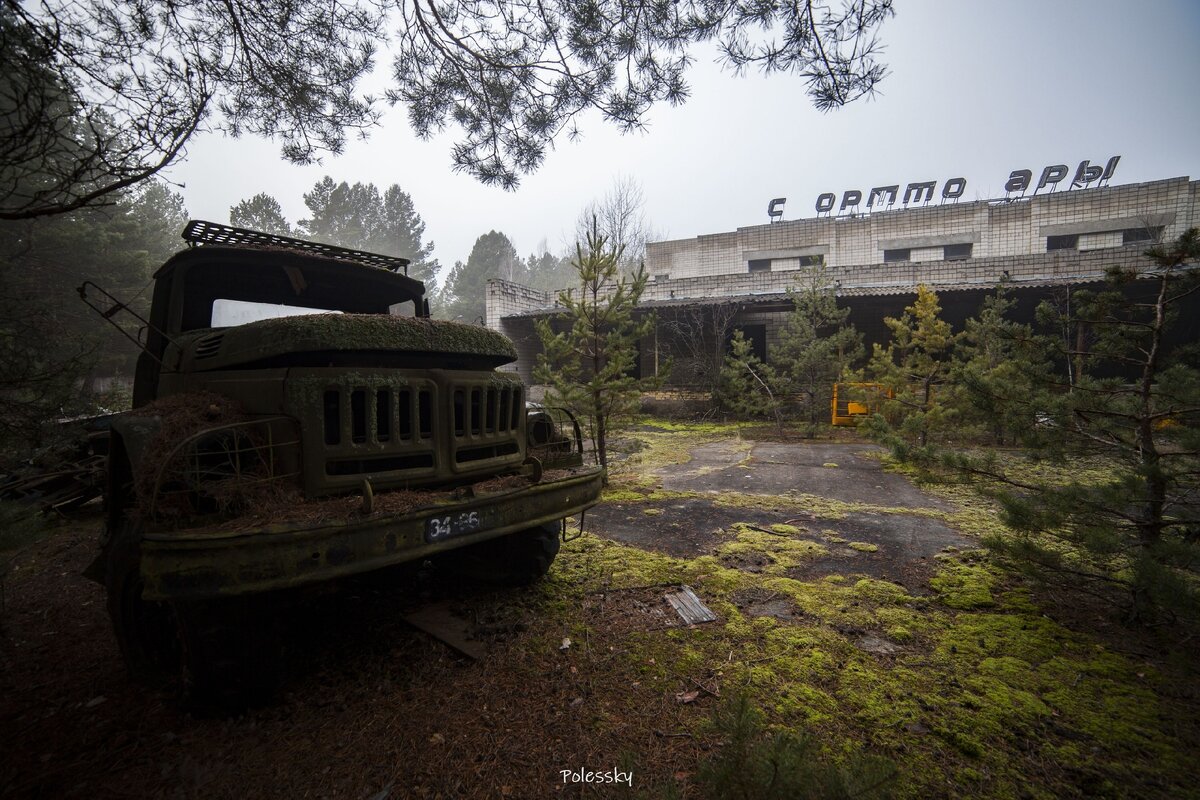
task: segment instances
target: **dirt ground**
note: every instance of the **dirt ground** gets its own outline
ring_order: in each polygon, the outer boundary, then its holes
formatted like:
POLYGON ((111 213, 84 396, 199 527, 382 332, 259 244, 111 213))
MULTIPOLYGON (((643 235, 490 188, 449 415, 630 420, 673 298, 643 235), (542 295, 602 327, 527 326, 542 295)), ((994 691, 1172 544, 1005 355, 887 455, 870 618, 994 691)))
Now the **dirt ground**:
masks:
POLYGON ((843 502, 907 508, 949 510, 949 505, 942 500, 918 489, 901 476, 885 472, 877 459, 868 456, 880 448, 860 443, 783 443, 724 440, 694 448, 687 463, 661 469, 663 490, 711 492, 733 491, 768 496, 804 493, 843 502))
MULTIPOLYGON (((271 703, 231 718, 199 718, 178 709, 171 693, 134 685, 124 672, 104 608, 103 591, 79 575, 94 555, 99 516, 76 519, 20 555, 4 580, 0 615, 0 796, 21 798, 387 798, 700 797, 694 782, 701 767, 722 743, 708 722, 723 694, 744 686, 778 702, 770 712, 814 726, 839 748, 871 746, 902 766, 917 763, 900 796, 1004 795, 1032 779, 1030 796, 1178 796, 1178 771, 1121 786, 1121 775, 1138 775, 1139 763, 1102 765, 1111 751, 1098 732, 1111 722, 1143 731, 1127 718, 1148 701, 1144 690, 1112 692, 1150 666, 1089 666, 1103 647, 1060 630, 1026 609, 1025 594, 1011 592, 974 610, 935 592, 946 555, 975 546, 976 540, 929 513, 955 507, 882 468, 862 444, 778 444, 724 439, 690 447, 690 460, 650 470, 661 495, 608 500, 586 514, 589 535, 565 546, 547 580, 529 589, 498 591, 437 574, 390 571, 351 581, 284 612, 284 687, 271 703), (977 719, 982 670, 1026 663, 1025 671, 1061 665, 1075 676, 1068 692, 1089 693, 1077 708, 1063 699, 1053 716, 1025 697, 995 723, 977 719), (721 620, 709 626, 685 627, 664 598, 684 581, 695 585, 721 620), (459 633, 482 658, 469 657, 412 626, 404 618, 422 608, 461 621, 459 633), (635 764, 633 793, 563 779, 563 770, 607 770, 635 764), (794 564, 727 547, 737 532, 812 553, 794 564), (998 610, 1018 609, 1020 637, 1037 635, 1038 647, 1057 654, 1040 667, 998 610), (811 495, 847 504, 844 513, 803 503, 811 495), (989 747, 1006 747, 999 762, 971 737, 991 735, 989 747), (1070 767, 1072 748, 1093 748, 1078 758, 1103 766, 1070 767), (731 491, 744 497, 737 506, 726 503, 731 491)), ((1160 742, 1193 741, 1195 693, 1179 689, 1180 711, 1164 710, 1135 756, 1150 765, 1166 751, 1160 742)))
POLYGON ((865 575, 901 584, 911 593, 928 593, 927 581, 936 570, 935 556, 949 548, 976 548, 977 542, 934 518, 900 513, 851 512, 832 518, 800 510, 778 511, 755 507, 753 496, 768 498, 791 494, 814 495, 840 502, 892 508, 950 510, 950 504, 913 486, 901 476, 885 472, 878 458, 865 456, 874 448, 860 443, 844 444, 814 443, 788 444, 726 440, 692 448, 690 462, 658 470, 664 491, 712 493, 735 491, 751 500, 745 506, 725 507, 699 496, 635 502, 608 502, 588 512, 588 521, 595 533, 627 544, 685 558, 712 553, 730 527, 741 522, 768 528, 775 523, 797 527, 794 537, 826 545, 827 552, 793 571, 792 577, 810 579, 830 574, 865 575), (850 543, 868 543, 876 550, 852 548, 850 543))
POLYGON ((615 604, 588 597, 585 607, 600 623, 585 647, 560 650, 564 630, 541 617, 536 590, 504 590, 387 572, 343 584, 337 593, 308 601, 287 611, 284 689, 273 703, 232 718, 198 718, 177 708, 169 691, 152 691, 131 682, 124 670, 104 610, 103 591, 79 575, 91 557, 100 520, 91 518, 56 534, 22 559, 5 584, 6 603, 0 643, 0 795, 31 798, 265 797, 426 798, 583 796, 584 787, 562 783, 559 769, 609 769, 633 741, 653 758, 686 765, 695 761, 691 739, 656 735, 679 728, 678 716, 692 711, 669 702, 660 690, 629 691, 629 675, 603 665, 623 655, 621 618, 633 617, 635 628, 648 626, 615 604), (474 662, 404 622, 406 612, 437 602, 468 621, 489 657, 474 662), (615 732, 596 732, 598 719, 621 718, 615 732))

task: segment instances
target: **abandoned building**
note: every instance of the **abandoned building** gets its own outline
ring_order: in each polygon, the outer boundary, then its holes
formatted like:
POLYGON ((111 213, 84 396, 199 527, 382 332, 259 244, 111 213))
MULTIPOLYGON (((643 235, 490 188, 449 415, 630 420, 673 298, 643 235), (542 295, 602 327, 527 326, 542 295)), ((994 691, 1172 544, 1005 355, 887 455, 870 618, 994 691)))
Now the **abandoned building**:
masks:
MULTIPOLYGON (((1048 298, 1067 299, 1072 288, 1099 284, 1110 266, 1148 266, 1145 250, 1156 240, 1169 241, 1200 222, 1200 182, 1181 177, 1135 184, 1076 189, 969 202, 947 201, 894 208, 895 193, 885 210, 832 212, 810 218, 772 222, 726 232, 648 244, 645 259, 650 279, 637 310, 656 315, 654 335, 640 342, 639 373, 653 375, 669 356, 674 361, 667 385, 683 388, 694 384, 705 359, 721 355, 734 328, 741 330, 759 356, 767 360, 791 305, 787 290, 819 266, 869 347, 888 338, 884 317, 898 317, 915 298, 917 285, 924 284, 938 292, 944 315, 957 332, 1001 281, 1011 288, 1018 318, 1032 322, 1037 304, 1048 298)), ((486 324, 512 338, 520 356, 515 367, 528 382, 540 348, 534 320, 561 313, 556 294, 500 280, 491 280, 487 287, 486 324)), ((1200 341, 1200 304, 1186 316, 1175 338, 1200 341)))

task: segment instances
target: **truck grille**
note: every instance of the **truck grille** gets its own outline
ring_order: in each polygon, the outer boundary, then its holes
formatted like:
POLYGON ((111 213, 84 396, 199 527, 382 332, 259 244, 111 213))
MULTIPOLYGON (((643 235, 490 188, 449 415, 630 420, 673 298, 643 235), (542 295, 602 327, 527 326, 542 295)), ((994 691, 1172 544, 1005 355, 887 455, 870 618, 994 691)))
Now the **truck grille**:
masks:
POLYGON ((363 474, 401 474, 411 479, 432 473, 436 465, 436 447, 433 422, 436 387, 431 384, 425 387, 385 385, 326 388, 321 395, 322 419, 321 435, 325 453, 324 474, 338 485, 363 474))
POLYGON ((349 411, 349 441, 354 444, 431 440, 433 436, 432 391, 428 389, 413 390, 406 389, 358 387, 347 391, 343 389, 330 389, 325 391, 323 399, 324 443, 328 446, 341 445, 346 431, 344 409, 349 411))
POLYGON ((452 395, 455 448, 455 463, 462 464, 515 454, 520 450, 516 438, 524 412, 521 389, 515 386, 480 385, 456 385, 452 395))
POLYGON ((476 475, 489 475, 517 468, 524 457, 525 415, 523 388, 516 379, 498 378, 496 373, 431 370, 363 370, 354 376, 329 368, 293 369, 288 376, 287 403, 303 423, 305 490, 312 495, 358 490, 367 476, 376 489, 466 482, 476 475))

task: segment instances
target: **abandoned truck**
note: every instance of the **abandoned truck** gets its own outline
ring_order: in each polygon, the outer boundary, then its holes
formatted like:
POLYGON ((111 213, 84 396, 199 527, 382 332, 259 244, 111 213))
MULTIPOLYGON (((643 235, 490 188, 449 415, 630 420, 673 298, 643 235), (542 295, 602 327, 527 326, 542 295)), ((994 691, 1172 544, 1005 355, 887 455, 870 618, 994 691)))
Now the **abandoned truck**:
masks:
MULTIPOLYGON (((89 576, 102 582, 120 650, 134 677, 179 684, 187 701, 237 703, 273 679, 264 651, 273 603, 297 589, 395 565, 441 558, 462 569, 513 584, 534 581, 547 571, 574 516, 581 531, 583 511, 598 500, 602 479, 600 468, 583 465, 580 427, 569 414, 527 405, 523 384, 515 374, 496 370, 517 358, 510 340, 486 328, 430 319, 423 283, 406 276, 406 260, 192 220, 182 234, 189 246, 158 269, 135 376, 133 410, 113 421, 107 475, 105 535, 89 576)), ((104 317, 130 311, 91 283, 79 294, 113 300, 104 317)))

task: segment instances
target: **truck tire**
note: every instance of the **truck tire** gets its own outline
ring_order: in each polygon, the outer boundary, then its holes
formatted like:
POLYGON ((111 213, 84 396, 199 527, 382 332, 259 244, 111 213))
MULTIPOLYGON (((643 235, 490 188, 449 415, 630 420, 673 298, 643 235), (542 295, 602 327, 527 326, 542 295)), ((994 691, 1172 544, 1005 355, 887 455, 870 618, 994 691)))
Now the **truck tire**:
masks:
POLYGON ((231 712, 268 699, 277 685, 279 636, 264 603, 237 599, 173 604, 143 600, 144 582, 140 573, 141 523, 125 516, 110 537, 104 553, 107 606, 122 657, 133 680, 160 689, 177 688, 183 707, 198 711, 231 712))
POLYGON ((449 566, 454 572, 484 582, 508 586, 521 586, 533 583, 546 574, 559 550, 559 523, 555 522, 531 528, 464 548, 448 554, 449 566))
POLYGON ((131 676, 139 682, 161 687, 169 683, 179 673, 180 653, 177 621, 170 604, 143 600, 142 596, 144 584, 140 571, 140 553, 143 527, 141 523, 124 515, 111 531, 102 556, 105 572, 106 604, 122 657, 131 676))
POLYGON ((281 668, 281 638, 267 598, 227 598, 226 599, 179 604, 176 608, 180 631, 181 653, 181 699, 184 707, 197 712, 218 714, 234 712, 269 701, 278 687, 281 668))

